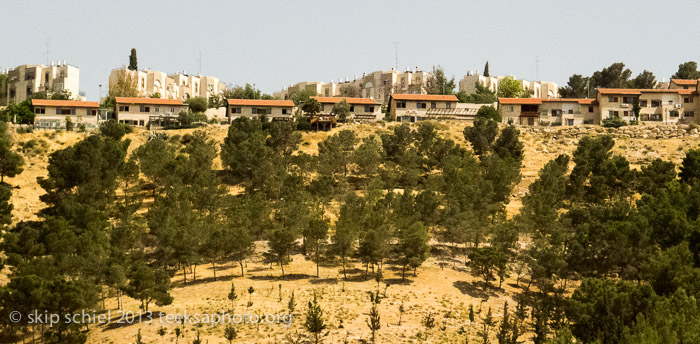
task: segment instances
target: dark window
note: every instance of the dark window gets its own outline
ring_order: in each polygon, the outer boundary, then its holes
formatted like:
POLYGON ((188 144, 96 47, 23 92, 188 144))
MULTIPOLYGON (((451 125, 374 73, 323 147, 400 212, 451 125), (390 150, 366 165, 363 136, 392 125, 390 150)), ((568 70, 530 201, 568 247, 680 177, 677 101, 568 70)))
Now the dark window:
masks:
POLYGON ((446 109, 451 109, 451 103, 446 103, 446 109))
POLYGON ((92 116, 96 116, 97 114, 97 110, 91 110, 91 114, 92 116))
POLYGON ((623 116, 627 117, 628 115, 629 117, 629 111, 624 111, 623 114, 623 116))
POLYGON ((685 113, 685 117, 694 117, 694 111, 686 111, 685 113))
POLYGON ((693 99, 689 97, 685 97, 687 98, 684 98, 684 103, 693 103, 693 99))
POLYGON ((129 110, 129 106, 119 106, 119 111, 121 111, 128 112, 129 110))
POLYGON ((652 100, 651 103, 651 107, 657 107, 661 106, 661 101, 659 100, 652 100))
POLYGON ((282 109, 282 114, 285 115, 287 114, 287 109, 282 109))
POLYGON ((141 105, 140 108, 140 112, 150 112, 150 107, 148 106, 141 105))
POLYGON ((350 110, 348 111, 353 112, 354 112, 354 105, 350 105, 350 110))
POLYGON ((640 106, 643 107, 647 107, 648 102, 646 101, 648 100, 640 100, 640 106))
POLYGON ((677 111, 671 111, 670 113, 670 117, 679 117, 679 112, 677 111))
POLYGON ((593 111, 593 106, 589 106, 588 108, 588 112, 592 113, 593 111))
POLYGON ((573 114, 573 110, 571 109, 569 109, 568 112, 568 114, 573 114))
POLYGON ((423 102, 417 102, 415 107, 419 109, 424 108, 422 109, 427 108, 427 104, 423 102))
POLYGON ((397 108, 406 108, 406 102, 397 102, 396 104, 397 108))
POLYGON ((45 114, 45 108, 35 108, 35 113, 38 114, 45 114))
POLYGON ((365 112, 368 113, 373 113, 374 111, 374 106, 365 106, 365 112))
POLYGON ((436 102, 431 102, 431 108, 433 108, 433 109, 437 107, 437 106, 436 102))

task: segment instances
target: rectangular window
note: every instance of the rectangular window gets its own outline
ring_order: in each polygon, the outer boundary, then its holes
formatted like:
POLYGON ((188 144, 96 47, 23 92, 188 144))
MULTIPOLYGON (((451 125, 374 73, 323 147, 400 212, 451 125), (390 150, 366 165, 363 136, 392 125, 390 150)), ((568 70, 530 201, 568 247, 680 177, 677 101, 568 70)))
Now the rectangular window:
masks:
POLYGON ((684 98, 684 103, 693 103, 693 98, 687 97, 684 98))
POLYGON ((614 117, 614 111, 610 110, 609 109, 609 114, 608 112, 609 117, 614 117))
POLYGON ((416 104, 416 108, 420 109, 424 109, 427 108, 427 103, 421 102, 417 102, 416 104))
POLYGON ((56 114, 58 115, 62 114, 62 109, 60 108, 56 108, 56 114))
POLYGON ((614 111, 614 117, 619 117, 619 111, 614 111))
POLYGON ((35 113, 38 114, 45 114, 45 108, 35 108, 35 113))
POLYGON ((287 114, 287 109, 282 109, 282 114, 285 115, 287 114))
POLYGON ((170 110, 171 113, 174 113, 175 112, 175 108, 173 107, 171 107, 170 110))
POLYGON ((661 106, 661 101, 659 100, 652 100, 651 103, 651 107, 657 107, 661 106))
POLYGON ((159 111, 160 113, 160 108, 159 107, 155 107, 154 112, 158 113, 159 111))
POLYGON ((129 106, 119 106, 119 111, 121 111, 128 112, 129 110, 129 106))
POLYGON ((571 109, 569 109, 568 112, 568 114, 573 114, 573 110, 571 109))
POLYGON ((588 108, 588 112, 591 113, 593 112, 593 106, 589 106, 588 108))
POLYGON ((150 112, 150 107, 148 106, 141 105, 140 108, 140 112, 150 112))
POLYGON ((96 116, 97 114, 97 110, 91 110, 91 114, 92 116, 96 116))
POLYGON ((685 117, 694 117, 694 111, 686 111, 685 113, 685 117))
POLYGON ((252 114, 257 114, 257 108, 252 108, 251 111, 252 114))
POLYGON ((648 101, 646 100, 640 100, 640 106, 643 107, 647 107, 648 103, 648 101))
POLYGON ((624 111, 623 114, 623 116, 627 117, 628 115, 629 117, 629 111, 624 111))
POLYGON ((613 102, 613 97, 608 97, 608 102, 613 102))
POLYGON ((365 106, 365 112, 368 113, 373 113, 374 111, 374 106, 365 106))
POLYGON ((75 114, 75 109, 60 109, 61 113, 59 114, 64 115, 68 115, 75 114))
POLYGON ((348 111, 353 112, 354 112, 354 105, 350 105, 350 110, 348 111))
POLYGON ((679 117, 679 112, 677 111, 671 111, 670 113, 670 117, 679 117))
POLYGON ((437 106, 436 102, 431 102, 431 108, 435 109, 437 106))
POLYGON ((633 97, 623 97, 623 103, 628 104, 633 104, 635 100, 635 98, 633 97))
POLYGON ((398 102, 396 103, 397 107, 398 108, 406 108, 406 102, 398 102))
POLYGON ((618 97, 613 97, 613 102, 617 103, 618 101, 618 97))
POLYGON ((446 109, 451 109, 451 103, 446 103, 446 109))

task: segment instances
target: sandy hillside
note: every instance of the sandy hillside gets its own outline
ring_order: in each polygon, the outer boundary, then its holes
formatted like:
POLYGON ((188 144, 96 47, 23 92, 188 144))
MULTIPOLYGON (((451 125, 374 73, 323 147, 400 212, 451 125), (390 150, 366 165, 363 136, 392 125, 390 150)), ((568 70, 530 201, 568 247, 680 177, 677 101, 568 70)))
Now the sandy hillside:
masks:
MULTIPOLYGON (((364 280, 362 267, 357 263, 350 269, 348 281, 343 281, 340 264, 322 266, 320 279, 315 278, 315 265, 300 255, 293 256, 293 262, 284 269, 288 275, 283 281, 278 265, 270 266, 262 262, 263 242, 257 253, 248 263, 246 277, 240 277, 240 266, 230 262, 221 262, 214 281, 211 266, 198 266, 197 281, 183 284, 181 271, 174 277, 172 293, 175 303, 166 307, 151 306, 151 310, 173 315, 182 314, 211 314, 232 308, 226 297, 233 281, 239 294, 233 312, 263 315, 286 313, 289 296, 294 290, 297 305, 292 324, 239 325, 239 342, 254 343, 283 343, 286 336, 302 330, 302 314, 314 291, 321 297, 328 328, 324 343, 353 342, 370 338, 366 320, 370 305, 367 291, 378 289, 374 277, 364 280), (251 285, 255 290, 251 295, 246 291, 251 285)), ((379 289, 387 295, 379 307, 382 325, 378 339, 379 343, 454 343, 468 334, 475 343, 479 324, 471 324, 467 317, 469 304, 474 306, 477 320, 492 306, 496 321, 500 319, 503 304, 507 299, 512 306, 511 296, 519 290, 515 285, 515 272, 503 285, 503 289, 492 287, 485 290, 480 280, 464 269, 463 256, 453 260, 434 246, 431 258, 419 269, 416 277, 409 273, 405 282, 401 282, 401 271, 388 265, 379 289), (435 317, 435 327, 427 330, 421 323, 428 313, 435 317), (399 327, 399 307, 403 304, 405 310, 399 327)), ((15 221, 36 219, 35 213, 44 206, 39 198, 43 191, 35 180, 45 175, 49 153, 75 143, 86 135, 72 132, 15 134, 16 143, 25 143, 35 139, 38 148, 25 151, 27 163, 23 174, 5 180, 15 186, 13 197, 15 221)), ((573 152, 576 142, 572 139, 558 139, 554 135, 525 133, 521 137, 526 147, 522 181, 516 188, 508 208, 509 215, 517 214, 520 206, 520 199, 543 165, 558 154, 573 152)), ((698 138, 653 140, 637 139, 616 139, 615 153, 626 156, 635 167, 658 157, 680 163, 687 149, 698 147, 698 138)), ((91 328, 88 343, 134 343, 137 330, 141 329, 147 343, 175 343, 174 327, 181 325, 169 323, 163 315, 163 325, 158 318, 149 323, 120 324, 112 323, 91 328), (161 326, 167 329, 162 339, 156 332, 161 326)), ((198 330, 204 343, 227 343, 223 336, 224 326, 185 324, 183 338, 179 338, 179 343, 191 343, 198 330)), ((325 132, 305 133, 300 150, 315 155, 317 143, 330 134, 325 132)), ((462 134, 463 125, 454 123, 440 123, 441 131, 461 144, 465 144, 462 134)), ((382 133, 387 127, 379 124, 364 124, 345 127, 356 131, 360 137, 382 133)), ((147 140, 148 131, 137 130, 126 137, 132 141, 130 151, 147 140)), ((206 129, 214 141, 222 142, 226 134, 226 127, 213 126, 206 129)), ((139 312, 137 301, 124 298, 125 310, 139 312)), ((116 319, 116 297, 111 297, 105 305, 116 319)), ((192 130, 168 131, 168 133, 182 135, 192 130)))

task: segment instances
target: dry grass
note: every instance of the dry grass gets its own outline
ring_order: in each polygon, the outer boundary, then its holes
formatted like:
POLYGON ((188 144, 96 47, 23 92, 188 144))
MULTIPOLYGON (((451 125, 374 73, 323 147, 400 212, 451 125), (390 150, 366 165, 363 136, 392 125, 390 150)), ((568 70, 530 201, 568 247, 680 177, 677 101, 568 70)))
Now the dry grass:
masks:
MULTIPOLYGON (((285 268, 287 279, 281 279, 280 267, 263 264, 259 248, 257 255, 249 261, 246 276, 241 278, 239 265, 223 261, 217 269, 218 280, 213 280, 211 266, 197 268, 198 282, 182 284, 182 270, 173 279, 174 304, 164 307, 151 306, 151 310, 172 314, 213 313, 231 308, 226 298, 233 280, 239 296, 234 312, 243 312, 249 299, 246 289, 252 285, 256 291, 249 297, 253 304, 246 312, 255 314, 285 313, 290 293, 295 290, 297 306, 292 326, 278 325, 240 325, 238 342, 254 343, 282 343, 286 335, 302 330, 303 312, 314 291, 321 296, 329 332, 323 341, 327 343, 342 343, 346 338, 351 342, 369 339, 369 331, 365 323, 370 306, 367 292, 378 288, 372 276, 364 280, 362 267, 357 264, 351 270, 349 281, 343 281, 340 264, 322 266, 320 279, 315 278, 315 265, 300 255, 295 255, 291 264, 285 268), (282 303, 278 294, 278 285, 282 285, 282 303)), ((464 269, 463 263, 442 259, 434 247, 433 256, 418 271, 417 277, 409 275, 405 283, 401 282, 401 271, 387 265, 380 289, 388 282, 387 297, 379 306, 382 322, 378 343, 446 343, 463 342, 462 327, 470 334, 470 341, 475 343, 480 315, 485 315, 487 308, 492 307, 495 318, 499 321, 504 301, 514 305, 511 298, 519 289, 514 287, 515 275, 505 282, 502 289, 488 288, 464 269), (430 312, 436 317, 436 326, 427 334, 420 322, 430 312), (477 324, 470 324, 467 316, 470 303, 480 314, 476 314, 477 324), (398 326, 400 304, 407 310, 398 326)), ((16 187, 13 192, 14 216, 16 221, 37 219, 36 213, 45 206, 39 199, 43 192, 36 182, 37 177, 45 177, 49 153, 72 145, 86 135, 70 132, 36 132, 29 134, 16 134, 16 141, 23 142, 33 139, 44 139, 48 144, 48 153, 26 157, 27 164, 23 173, 6 181, 16 187)), ((554 139, 551 135, 527 133, 521 136, 526 148, 521 181, 516 187, 507 209, 510 216, 517 214, 521 205, 520 200, 542 166, 559 154, 572 152, 577 144, 575 139, 554 139)), ((685 150, 697 147, 699 142, 696 138, 659 140, 617 139, 615 153, 626 156, 635 168, 659 156, 680 165, 685 150)), ((139 327, 147 343, 175 343, 174 324, 161 325, 156 319, 152 324, 143 323, 123 326, 102 325, 91 328, 88 343, 133 343, 139 327), (162 326, 167 327, 167 335, 161 339, 155 332, 162 326)), ((187 325, 181 343, 191 343, 196 331, 200 331, 204 343, 225 343, 222 324, 215 327, 187 325)), ((317 144, 342 126, 331 132, 305 133, 300 150, 315 155, 317 144)), ((356 131, 360 137, 381 133, 394 124, 362 124, 345 127, 356 131)), ((440 124, 444 134, 465 146, 461 123, 440 124)), ((137 130, 126 137, 132 141, 130 151, 146 141, 149 132, 137 130)), ((213 126, 206 129, 212 139, 221 143, 226 134, 226 127, 213 126)), ((125 298, 125 308, 138 313, 138 302, 125 298)), ((116 298, 112 297, 106 303, 107 309, 116 310, 116 298)), ((193 130, 168 131, 169 135, 183 135, 193 130)))

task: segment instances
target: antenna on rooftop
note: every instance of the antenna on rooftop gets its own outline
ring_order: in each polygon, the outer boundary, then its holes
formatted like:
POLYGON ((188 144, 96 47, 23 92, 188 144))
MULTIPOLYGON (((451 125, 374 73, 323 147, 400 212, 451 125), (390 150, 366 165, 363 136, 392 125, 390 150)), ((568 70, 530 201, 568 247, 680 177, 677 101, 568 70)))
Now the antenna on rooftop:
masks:
POLYGON ((395 50, 395 70, 398 70, 398 44, 401 42, 394 42, 395 50))
POLYGON ((50 54, 49 45, 49 37, 47 37, 46 42, 46 49, 44 55, 46 55, 46 63, 48 66, 49 62, 49 52, 50 54))
POLYGON ((201 49, 199 52, 199 61, 198 59, 199 67, 199 75, 201 75, 202 58, 201 49))

